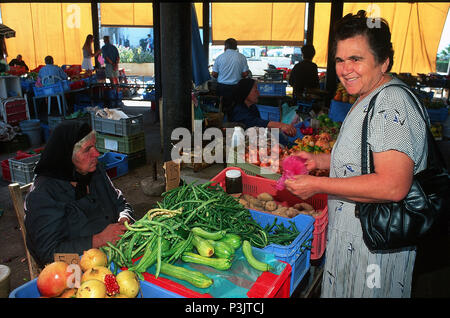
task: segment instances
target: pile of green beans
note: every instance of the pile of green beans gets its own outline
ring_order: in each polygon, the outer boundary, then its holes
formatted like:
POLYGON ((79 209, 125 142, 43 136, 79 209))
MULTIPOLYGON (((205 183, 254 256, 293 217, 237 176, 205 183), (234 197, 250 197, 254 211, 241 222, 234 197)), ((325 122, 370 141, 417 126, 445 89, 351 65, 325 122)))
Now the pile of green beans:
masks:
POLYGON ((271 243, 288 245, 299 233, 294 224, 288 228, 279 225, 275 227, 276 219, 271 226, 263 228, 252 218, 249 210, 244 207, 233 197, 226 193, 221 186, 212 182, 198 184, 185 184, 162 194, 163 199, 157 203, 156 207, 148 211, 142 218, 131 225, 125 223, 127 230, 115 244, 109 243, 101 249, 107 254, 109 263, 114 262, 114 268, 125 267, 135 271, 139 278, 143 279, 142 273, 146 271, 149 266, 133 264, 134 260, 141 257, 142 264, 156 264, 156 278, 159 274, 161 262, 173 263, 180 258, 183 252, 192 248, 192 234, 190 230, 195 227, 200 227, 210 232, 224 230, 228 233, 239 235, 241 239, 249 241, 253 247, 263 248, 271 243), (164 249, 163 246, 169 245, 169 249, 164 249), (167 241, 163 245, 162 240, 167 241))
POLYGON ((254 246, 261 248, 267 246, 269 242, 267 233, 251 216, 249 210, 244 207, 233 197, 226 193, 221 186, 212 182, 208 182, 203 184, 197 185, 195 183, 187 184, 169 191, 163 194, 163 200, 158 203, 158 207, 171 210, 183 207, 183 212, 180 216, 182 223, 189 228, 200 227, 210 231, 226 230, 226 232, 239 235, 243 240, 247 240, 254 246))

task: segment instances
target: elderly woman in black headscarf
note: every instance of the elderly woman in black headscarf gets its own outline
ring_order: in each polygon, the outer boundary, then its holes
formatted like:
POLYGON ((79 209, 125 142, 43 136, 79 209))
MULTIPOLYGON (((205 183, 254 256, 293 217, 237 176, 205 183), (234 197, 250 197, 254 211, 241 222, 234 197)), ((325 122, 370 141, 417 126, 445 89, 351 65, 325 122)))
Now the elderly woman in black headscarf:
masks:
POLYGON ((124 222, 132 219, 133 211, 131 207, 124 198, 120 190, 116 189, 98 160, 99 153, 95 147, 96 138, 95 133, 88 124, 70 121, 65 121, 55 128, 35 169, 36 176, 32 186, 25 200, 25 224, 27 235, 27 246, 34 258, 41 266, 54 261, 54 253, 76 253, 81 255, 85 250, 100 247, 108 242, 115 243, 126 230, 124 222))
MULTIPOLYGON (((262 119, 256 104, 258 100, 259 94, 256 80, 249 78, 244 78, 239 81, 234 91, 234 104, 232 108, 227 114, 229 122, 238 122, 244 124, 248 128, 252 127, 275 128, 279 128, 284 133, 289 136, 296 136, 296 128, 292 125, 279 122, 262 119)), ((287 138, 283 138, 283 134, 280 134, 280 143, 284 144, 287 142, 287 138)))

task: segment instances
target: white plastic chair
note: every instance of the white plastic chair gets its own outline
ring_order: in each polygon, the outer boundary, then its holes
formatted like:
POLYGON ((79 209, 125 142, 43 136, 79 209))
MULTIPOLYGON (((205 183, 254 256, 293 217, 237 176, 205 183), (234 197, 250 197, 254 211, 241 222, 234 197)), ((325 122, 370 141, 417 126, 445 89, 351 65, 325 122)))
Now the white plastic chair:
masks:
MULTIPOLYGON (((55 84, 56 83, 62 81, 62 79, 58 76, 54 75, 50 75, 43 78, 42 77, 42 82, 43 86, 55 84)), ((61 106, 61 96, 59 95, 56 95, 52 96, 48 96, 47 98, 48 110, 48 114, 52 113, 51 112, 51 99, 52 97, 56 97, 58 103, 58 107, 60 115, 62 115, 63 114, 61 106)))

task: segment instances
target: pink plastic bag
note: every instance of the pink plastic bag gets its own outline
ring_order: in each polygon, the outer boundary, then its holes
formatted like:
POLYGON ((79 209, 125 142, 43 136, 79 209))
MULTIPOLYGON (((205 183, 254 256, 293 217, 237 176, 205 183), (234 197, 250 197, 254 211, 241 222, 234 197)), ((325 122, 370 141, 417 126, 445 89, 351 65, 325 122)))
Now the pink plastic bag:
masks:
POLYGON ((282 172, 283 170, 282 176, 278 180, 275 187, 278 190, 283 190, 285 187, 285 181, 297 175, 304 175, 309 173, 305 165, 306 159, 301 158, 297 156, 289 156, 282 161, 282 172))
POLYGON ((105 64, 104 59, 102 56, 103 55, 98 55, 97 59, 100 64, 103 65, 105 64))

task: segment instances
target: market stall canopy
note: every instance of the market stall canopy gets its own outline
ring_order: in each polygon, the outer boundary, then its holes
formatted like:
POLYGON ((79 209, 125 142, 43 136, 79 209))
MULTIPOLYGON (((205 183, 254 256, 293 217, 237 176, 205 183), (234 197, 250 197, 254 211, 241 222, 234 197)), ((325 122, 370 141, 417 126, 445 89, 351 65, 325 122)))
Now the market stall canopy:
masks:
MULTIPOLYGON (((389 23, 394 52, 394 61, 392 72, 399 73, 425 74, 436 71, 436 57, 443 29, 450 6, 450 2, 442 3, 423 2, 387 3, 372 2, 368 3, 344 3, 343 14, 354 13, 364 9, 373 17, 382 17, 389 23)), ((320 67, 326 68, 328 52, 328 39, 331 7, 331 3, 316 2, 315 7, 314 30, 314 45, 316 49, 315 63, 320 67)))
MULTIPOLYGON (((43 63, 46 55, 53 55, 56 64, 80 64, 82 60, 82 46, 87 35, 92 33, 91 3, 0 3, 2 21, 17 32, 16 37, 6 40, 10 57, 21 54, 31 69, 43 63)), ((414 74, 435 72, 437 51, 450 4, 449 2, 438 3, 424 2, 384 3, 380 2, 362 3, 344 3, 343 14, 354 13, 363 8, 374 16, 381 16, 387 20, 391 28, 394 51, 394 63, 392 71, 398 73, 406 72, 414 74)), ((223 3, 211 2, 211 36, 213 43, 223 45, 224 40, 230 37, 237 39, 239 45, 280 45, 301 46, 304 40, 305 12, 305 3, 291 2, 234 3, 230 2, 223 3)), ((151 27, 153 23, 152 3, 108 3, 100 2, 101 26, 140 26, 151 27)), ((316 50, 314 61, 321 67, 327 67, 328 40, 331 6, 331 2, 315 2, 314 43, 316 50)), ((203 27, 202 3, 198 2, 195 6, 199 27, 203 27)))
POLYGON ((0 24, 0 37, 9 38, 15 37, 15 31, 7 26, 3 24, 0 24))
POLYGON ((225 40, 229 38, 235 38, 239 45, 276 45, 299 46, 303 45, 304 37, 304 29, 305 3, 285 3, 266 2, 262 3, 211 3, 212 44, 223 45, 225 40))
POLYGON ((47 55, 53 56, 55 64, 59 65, 68 64, 80 64, 83 58, 81 49, 88 34, 92 34, 91 3, 1 3, 0 6, 2 17, 2 21, 16 31, 16 38, 11 38, 6 40, 9 56, 16 56, 20 53, 31 70, 40 65, 45 64, 44 60, 47 55))
MULTIPOLYGON (((101 22, 102 26, 106 26, 110 27, 119 26, 126 27, 124 26, 141 27, 153 27, 153 7, 151 2, 147 3, 100 3, 100 8, 101 22)), ((196 13, 199 27, 202 27, 203 20, 202 3, 194 3, 196 13)))

